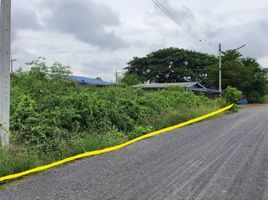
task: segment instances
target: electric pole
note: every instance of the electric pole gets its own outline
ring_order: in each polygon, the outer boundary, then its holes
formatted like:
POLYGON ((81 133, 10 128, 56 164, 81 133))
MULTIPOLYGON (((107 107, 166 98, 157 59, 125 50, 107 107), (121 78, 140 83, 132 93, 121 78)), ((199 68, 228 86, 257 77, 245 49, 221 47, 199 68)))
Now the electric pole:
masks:
POLYGON ((222 50, 221 43, 219 43, 219 91, 221 96, 222 92, 222 59, 221 55, 222 51, 221 48, 222 50))
POLYGON ((18 61, 16 60, 18 59, 13 59, 11 55, 11 73, 15 72, 14 71, 14 62, 18 61))
MULTIPOLYGON (((222 93, 222 45, 223 44, 219 43, 219 91, 221 95, 222 93)), ((235 49, 229 49, 232 50, 237 51, 242 48, 246 46, 246 44, 243 45, 235 49)))
POLYGON ((10 57, 11 43, 10 39, 11 35, 11 0, 1 0, 1 7, 0 30, 0 135, 1 143, 3 147, 7 147, 9 144, 9 134, 10 102, 10 64, 11 64, 10 60, 11 56, 10 57))
POLYGON ((115 74, 115 78, 116 80, 115 81, 117 86, 119 83, 119 77, 120 73, 119 71, 118 73, 116 68, 115 74))

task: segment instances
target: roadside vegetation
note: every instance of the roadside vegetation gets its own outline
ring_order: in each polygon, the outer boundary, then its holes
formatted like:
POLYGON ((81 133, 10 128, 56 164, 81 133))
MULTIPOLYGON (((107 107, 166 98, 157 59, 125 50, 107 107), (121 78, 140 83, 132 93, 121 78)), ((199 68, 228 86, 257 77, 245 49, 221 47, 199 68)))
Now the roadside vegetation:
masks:
POLYGON ((151 131, 179 123, 215 110, 226 105, 226 101, 221 99, 215 100, 210 100, 203 96, 197 96, 180 88, 174 87, 155 92, 146 92, 141 89, 135 89, 127 87, 121 87, 117 86, 100 88, 87 86, 81 86, 66 79, 71 74, 69 68, 56 63, 49 67, 42 59, 27 64, 31 69, 26 72, 18 71, 12 74, 11 107, 11 145, 8 150, 0 149, 0 176, 15 173, 83 152, 99 149, 119 144, 147 133, 151 131))
POLYGON ((239 101, 242 97, 242 92, 240 91, 236 88, 229 86, 228 86, 224 92, 224 98, 227 104, 234 104, 234 105, 230 111, 235 112, 239 111, 238 110, 237 103, 238 105, 239 101))

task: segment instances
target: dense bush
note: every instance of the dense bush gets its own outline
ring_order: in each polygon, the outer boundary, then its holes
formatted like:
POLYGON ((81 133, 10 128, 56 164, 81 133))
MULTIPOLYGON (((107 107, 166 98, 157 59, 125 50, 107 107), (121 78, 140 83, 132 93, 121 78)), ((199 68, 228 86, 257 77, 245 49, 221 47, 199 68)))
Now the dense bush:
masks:
MULTIPOLYGON (((11 105, 11 136, 12 144, 11 149, 20 149, 11 155, 4 151, 0 151, 0 168, 8 168, 12 163, 16 166, 20 166, 19 169, 11 167, 9 171, 13 169, 18 172, 20 168, 27 168, 35 166, 39 163, 44 163, 86 151, 102 148, 113 145, 118 144, 156 129, 175 124, 211 111, 220 107, 220 102, 216 100, 210 100, 203 96, 197 96, 180 88, 173 87, 168 89, 155 92, 146 92, 141 89, 136 89, 124 87, 110 87, 100 88, 89 86, 81 86, 64 78, 70 75, 69 68, 57 63, 48 68, 44 60, 40 59, 29 64, 32 70, 25 72, 18 71, 12 74, 11 105), (19 158, 26 160, 31 160, 31 164, 20 161, 19 158), (17 158, 16 162, 11 158, 17 158)), ((0 175, 8 173, 0 171, 0 175)))
POLYGON ((138 76, 134 74, 126 74, 119 80, 119 84, 123 85, 130 86, 134 85, 139 84, 142 82, 140 81, 138 76))
POLYGON ((237 104, 242 97, 242 92, 235 88, 230 86, 228 86, 226 90, 224 92, 224 97, 228 105, 229 104, 237 104))
POLYGON ((84 137, 89 134, 96 135, 101 135, 113 131, 121 132, 130 138, 138 135, 138 131, 145 133, 141 129, 148 131, 150 125, 145 123, 145 119, 156 118, 168 110, 202 106, 214 103, 203 97, 199 97, 190 92, 186 92, 179 88, 170 88, 166 90, 150 93, 145 92, 140 89, 136 89, 116 87, 103 88, 89 87, 82 87, 63 78, 70 74, 68 68, 57 63, 49 68, 41 59, 28 64, 31 66, 31 70, 27 72, 17 72, 12 75, 12 85, 11 124, 12 139, 17 144, 25 146, 29 149, 33 149, 43 153, 54 152, 76 137, 84 137))

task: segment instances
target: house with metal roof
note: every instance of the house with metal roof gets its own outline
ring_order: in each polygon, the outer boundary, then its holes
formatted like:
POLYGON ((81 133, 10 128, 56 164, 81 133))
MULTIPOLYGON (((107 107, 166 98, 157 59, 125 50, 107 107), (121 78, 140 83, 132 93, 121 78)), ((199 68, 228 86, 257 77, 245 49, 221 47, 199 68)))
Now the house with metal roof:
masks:
POLYGON ((180 87, 193 92, 198 93, 204 93, 208 95, 218 95, 219 93, 219 91, 214 89, 210 89, 201 84, 197 82, 180 82, 178 83, 150 83, 140 84, 132 86, 132 87, 137 88, 141 88, 145 90, 157 90, 166 88, 174 86, 180 87))
POLYGON ((71 76, 66 79, 79 83, 81 85, 85 85, 100 86, 112 86, 113 84, 113 83, 97 79, 85 77, 79 76, 71 76))

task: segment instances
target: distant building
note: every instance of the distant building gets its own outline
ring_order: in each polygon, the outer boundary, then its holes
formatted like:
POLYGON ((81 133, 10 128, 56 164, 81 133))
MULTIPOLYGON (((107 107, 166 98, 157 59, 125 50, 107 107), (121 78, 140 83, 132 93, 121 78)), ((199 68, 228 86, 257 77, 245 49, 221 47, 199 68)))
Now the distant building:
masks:
POLYGON ((91 78, 78 76, 71 76, 66 79, 68 79, 75 82, 79 83, 81 85, 85 85, 100 86, 112 86, 113 84, 113 83, 105 81, 98 79, 91 78))
POLYGON ((210 89, 197 82, 180 82, 178 83, 150 83, 140 84, 132 86, 132 87, 137 88, 141 88, 145 90, 157 90, 167 88, 173 86, 177 86, 193 92, 196 93, 203 93, 207 95, 219 95, 219 91, 214 89, 210 89))

